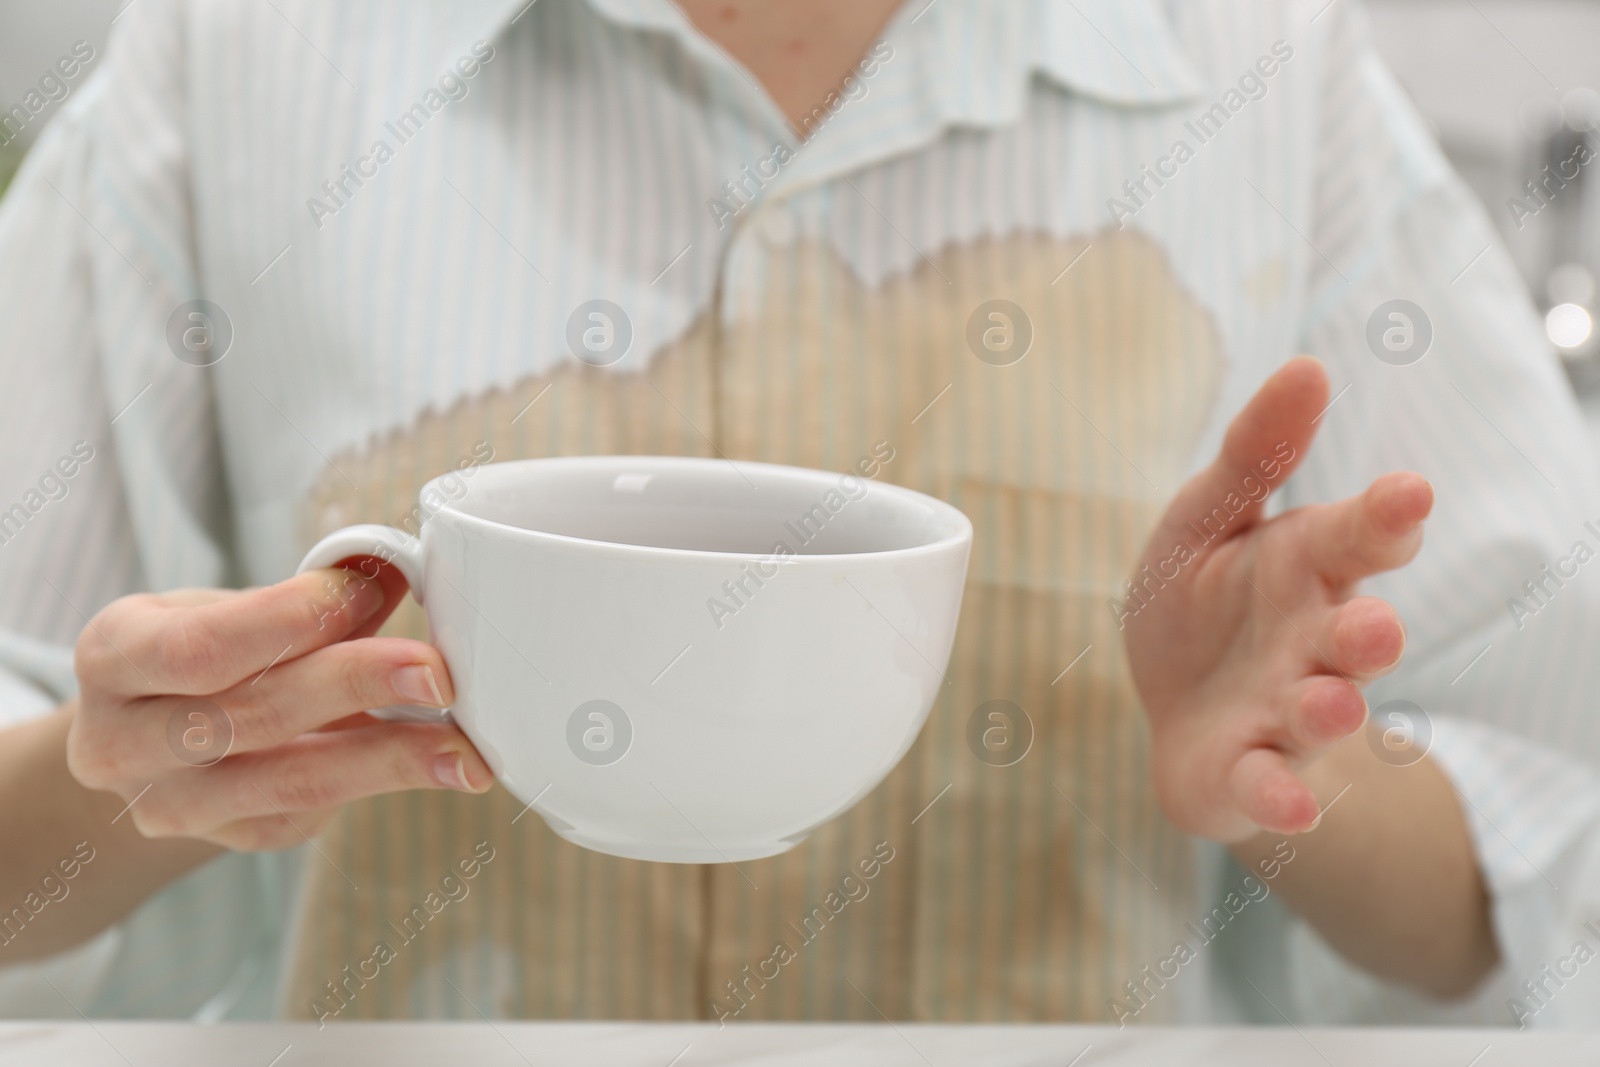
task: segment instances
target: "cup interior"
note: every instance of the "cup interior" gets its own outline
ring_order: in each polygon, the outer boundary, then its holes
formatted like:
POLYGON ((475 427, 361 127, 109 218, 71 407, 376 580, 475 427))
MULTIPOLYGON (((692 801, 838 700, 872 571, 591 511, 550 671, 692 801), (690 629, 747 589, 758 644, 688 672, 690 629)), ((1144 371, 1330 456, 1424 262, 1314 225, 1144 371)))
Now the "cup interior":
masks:
POLYGON ((772 553, 780 543, 796 556, 877 553, 920 548, 963 536, 968 522, 955 508, 919 493, 859 476, 756 463, 680 457, 627 456, 623 457, 568 457, 487 464, 469 473, 450 473, 429 483, 423 494, 423 505, 518 529, 569 538, 659 549, 751 555, 772 553))

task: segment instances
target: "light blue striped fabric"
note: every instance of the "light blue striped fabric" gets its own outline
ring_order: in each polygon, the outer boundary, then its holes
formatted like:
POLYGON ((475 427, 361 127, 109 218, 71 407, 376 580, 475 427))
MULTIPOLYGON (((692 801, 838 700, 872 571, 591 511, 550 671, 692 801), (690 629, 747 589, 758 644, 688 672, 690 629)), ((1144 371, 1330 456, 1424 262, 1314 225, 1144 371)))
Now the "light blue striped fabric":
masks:
MULTIPOLYGON (((1571 947, 1597 889, 1593 642, 1600 632, 1600 576, 1580 572, 1518 629, 1506 603, 1581 538, 1600 513, 1600 483, 1561 372, 1502 247, 1371 49, 1358 3, 1291 0, 936 0, 901 10, 885 38, 893 54, 804 146, 752 80, 663 0, 523 0, 219 3, 143 0, 122 17, 102 67, 46 133, 0 208, 0 508, 26 512, 0 547, 0 688, 14 719, 70 692, 70 645, 88 613, 133 590, 277 581, 299 557, 295 509, 332 457, 462 398, 513 384, 567 359, 565 322, 578 303, 601 296, 627 307, 635 333, 627 374, 686 329, 721 290, 729 318, 760 292, 766 245, 785 226, 825 241, 869 285, 902 276, 942 248, 1001 233, 1094 234, 1127 212, 1214 321, 1230 363, 1213 422, 1192 462, 1206 462, 1230 413, 1285 358, 1306 349, 1328 361, 1337 397, 1291 499, 1302 503, 1341 497, 1395 466, 1423 470, 1439 491, 1425 551, 1414 565, 1371 586, 1400 605, 1411 635, 1406 667, 1372 689, 1372 702, 1410 698, 1434 716, 1437 754, 1466 797, 1507 950, 1505 974, 1469 1006, 1444 1010, 1354 973, 1285 914, 1184 1009, 1194 1021, 1263 1017, 1240 978, 1276 976, 1283 1010, 1302 1020, 1498 1019, 1521 982, 1571 947), (1365 337, 1373 309, 1396 297, 1420 303, 1437 331, 1428 357, 1407 368, 1379 362, 1365 337), (165 335, 174 308, 201 295, 226 309, 235 337, 224 361, 203 369, 175 359, 165 335), (749 207, 721 220, 712 201, 781 143, 796 155, 749 207), (1236 110, 1226 96, 1280 40, 1293 50, 1236 110), (39 480, 80 441, 94 448, 59 500, 39 480), (1146 177, 1185 138, 1194 156, 1160 184, 1146 177), (1204 142, 1188 126, 1219 101, 1230 117, 1204 142), (446 87, 439 79, 481 41, 477 70, 446 87), (426 120, 404 140, 389 127, 418 103, 426 120), (363 164, 382 138, 393 158, 363 164)), ((290 907, 296 858, 231 856, 182 881, 93 945, 45 965, 0 971, 0 1011, 73 1015, 42 981, 47 973, 90 1014, 248 1016, 271 1012, 278 937, 290 907)), ((1535 1025, 1594 1012, 1575 985, 1535 1025)))

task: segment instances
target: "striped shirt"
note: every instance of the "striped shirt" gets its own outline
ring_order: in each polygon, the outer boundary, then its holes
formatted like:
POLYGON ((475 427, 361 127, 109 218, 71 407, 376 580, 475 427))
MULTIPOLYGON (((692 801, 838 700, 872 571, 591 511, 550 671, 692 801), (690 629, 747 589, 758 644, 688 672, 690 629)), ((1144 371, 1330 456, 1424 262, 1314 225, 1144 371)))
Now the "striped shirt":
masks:
MULTIPOLYGON (((1533 1004, 1524 988, 1586 936, 1600 805, 1584 652, 1600 628, 1600 584, 1576 557, 1600 545, 1600 484, 1569 393, 1504 249, 1373 52, 1356 2, 944 0, 905 8, 799 137, 752 78, 664 0, 143 2, 122 16, 104 62, 41 139, 0 208, 0 432, 12 461, 0 475, 0 696, 15 719, 71 694, 70 644, 89 613, 134 590, 276 582, 321 533, 354 521, 399 521, 428 476, 471 459, 618 451, 718 455, 846 470, 881 444, 894 454, 879 476, 951 499, 977 530, 950 685, 914 749, 878 790, 790 853, 741 868, 637 864, 568 847, 506 793, 378 797, 341 812, 314 853, 224 857, 170 887, 88 947, 0 974, 4 1010, 24 1015, 582 1017, 1228 1021, 1515 1021, 1541 1025, 1593 1013, 1578 980, 1533 1004), (1214 845, 1189 841, 1161 820, 1149 783, 1147 743, 1110 603, 1175 486, 1213 455, 1228 417, 1273 369, 1301 350, 1327 361, 1336 393, 1286 504, 1338 499, 1397 466, 1423 471, 1439 495, 1423 554, 1402 572, 1370 582, 1408 621, 1407 663, 1368 692, 1380 717, 1404 700, 1463 797, 1493 899, 1506 965, 1472 1002, 1441 1008, 1353 970, 1214 845), (395 927, 480 840, 497 856, 412 944, 395 927), (997 766, 967 741, 974 714, 1005 699, 1032 742, 1017 762, 997 766), (828 895, 865 856, 881 856, 871 893, 833 910, 828 895), (597 300, 620 328, 601 359, 583 338, 597 300), (1182 977, 1153 981, 1182 939, 1192 949, 1182 977), (392 950, 378 977, 362 977, 380 939, 392 950)), ((405 609, 388 632, 425 636, 419 611, 405 609)))

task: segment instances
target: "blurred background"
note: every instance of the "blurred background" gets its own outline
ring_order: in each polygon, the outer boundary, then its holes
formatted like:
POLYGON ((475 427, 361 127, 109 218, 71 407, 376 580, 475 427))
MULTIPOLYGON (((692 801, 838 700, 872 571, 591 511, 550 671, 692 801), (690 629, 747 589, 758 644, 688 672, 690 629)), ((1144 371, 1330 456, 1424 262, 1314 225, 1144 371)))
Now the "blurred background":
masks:
MULTIPOLYGON (((1600 343, 1594 324, 1600 309, 1600 132, 1600 0, 1366 0, 1379 49, 1437 134, 1441 146, 1480 198, 1507 242, 1544 316, 1551 343, 1561 352, 1600 449, 1600 343)), ((0 107, 9 111, 28 97, 44 105, 23 124, 13 118, 0 133, 0 190, 4 187, 24 151, 101 58, 110 25, 129 0, 0 0, 0 107), (66 97, 53 85, 39 86, 77 41, 86 41, 95 52, 85 71, 66 82, 66 97)))

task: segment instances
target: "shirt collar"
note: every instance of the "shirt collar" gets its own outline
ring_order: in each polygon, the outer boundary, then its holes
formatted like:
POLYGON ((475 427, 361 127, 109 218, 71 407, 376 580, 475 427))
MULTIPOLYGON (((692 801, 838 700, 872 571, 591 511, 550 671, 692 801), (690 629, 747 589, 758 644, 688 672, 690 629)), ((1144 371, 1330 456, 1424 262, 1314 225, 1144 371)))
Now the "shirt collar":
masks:
MULTIPOLYGON (((1206 87, 1156 0, 908 0, 891 21, 883 37, 894 54, 861 80, 866 96, 844 101, 814 128, 793 162, 767 191, 769 198, 919 148, 954 126, 1001 127, 1021 119, 1035 74, 1078 96, 1121 108, 1162 108, 1198 99, 1206 87)), ((786 121, 749 72, 697 31, 671 0, 586 0, 597 12, 620 26, 672 35, 710 70, 722 73, 728 97, 734 99, 775 138, 800 148, 786 121)), ((477 0, 451 5, 459 32, 448 35, 462 45, 478 38, 493 40, 532 6, 525 0, 477 0)))
POLYGON ((1205 89, 1165 16, 1154 6, 1157 0, 931 0, 909 0, 886 28, 884 39, 895 52, 865 84, 867 97, 847 103, 815 134, 769 194, 824 182, 881 160, 923 149, 953 127, 1004 128, 1022 121, 1036 77, 1076 96, 1124 109, 1168 107, 1198 98, 1205 89))
POLYGON ((1199 99, 1206 87, 1164 13, 1150 0, 1036 0, 1037 48, 1032 60, 1037 68, 1066 89, 1103 102, 1128 106, 1170 106, 1199 99))

